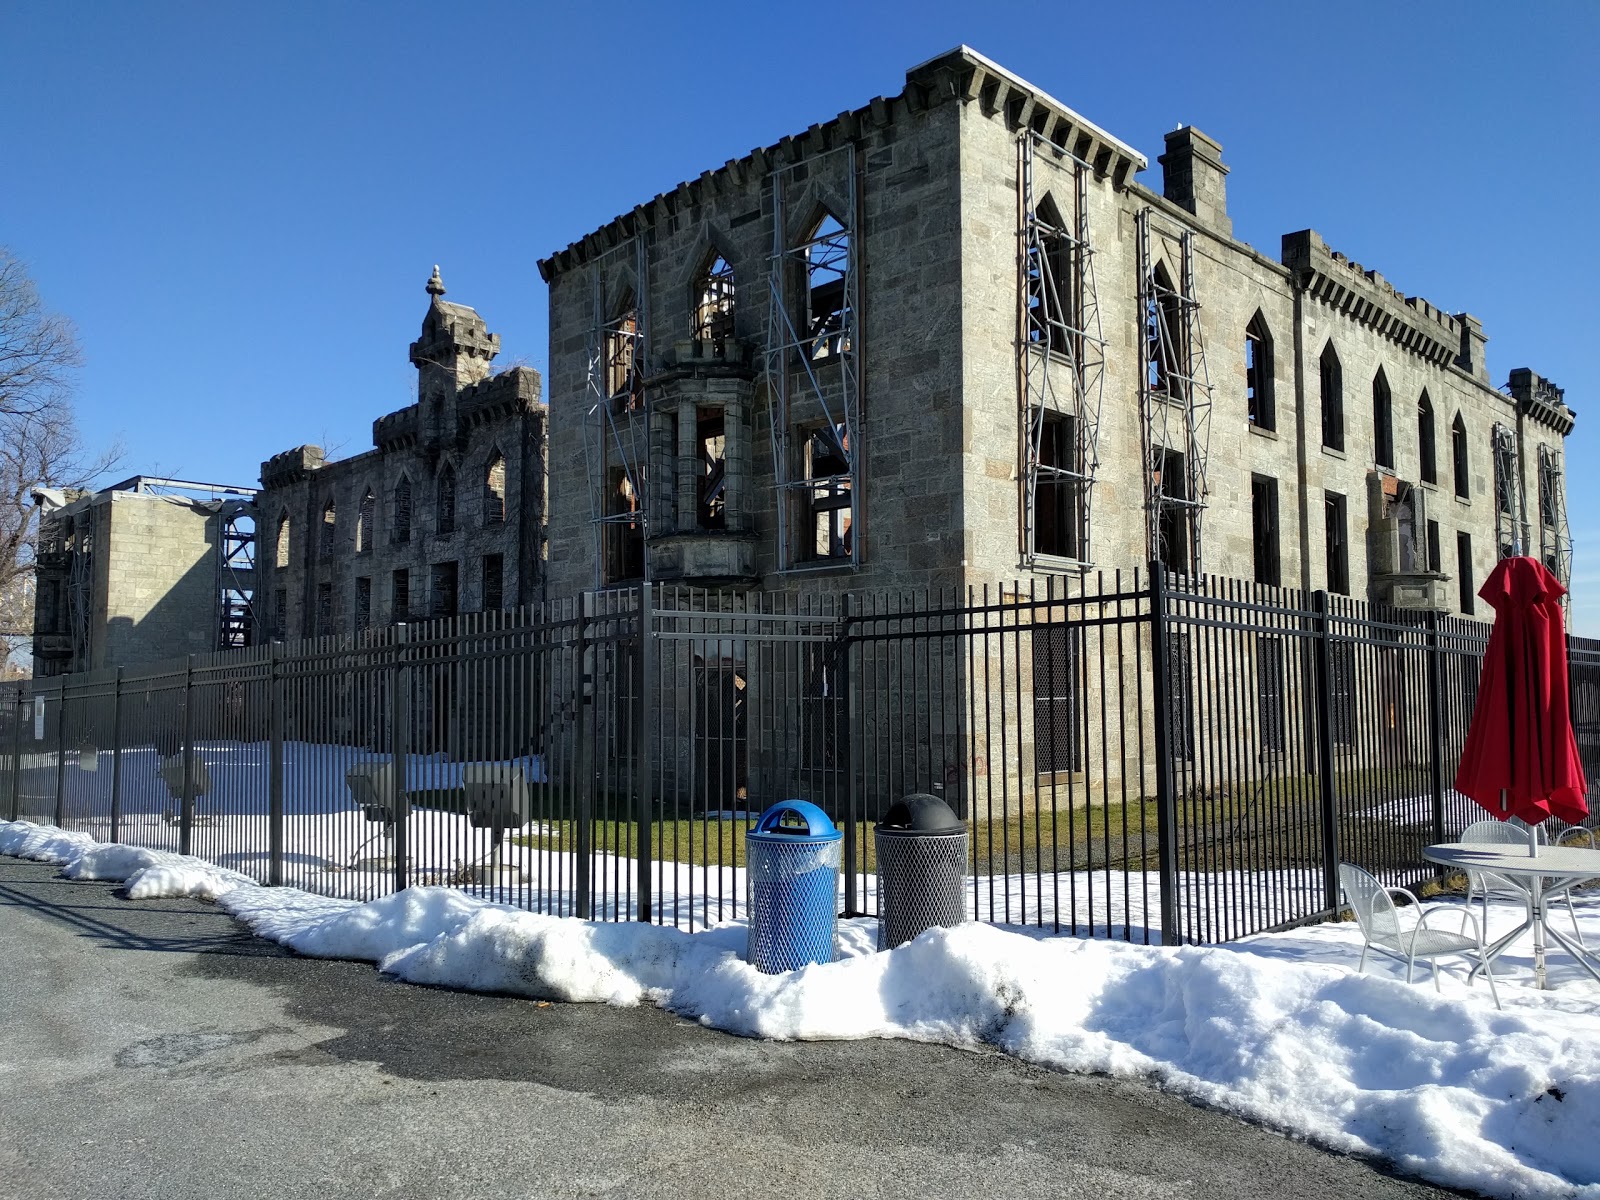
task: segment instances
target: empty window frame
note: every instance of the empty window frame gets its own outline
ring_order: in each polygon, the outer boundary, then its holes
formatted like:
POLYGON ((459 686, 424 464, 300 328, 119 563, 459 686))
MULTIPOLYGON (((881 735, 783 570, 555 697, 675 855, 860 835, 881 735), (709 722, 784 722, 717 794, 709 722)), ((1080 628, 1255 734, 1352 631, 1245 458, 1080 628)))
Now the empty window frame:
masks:
POLYGON ((1331 341, 1325 346, 1320 359, 1320 386, 1323 447, 1343 452, 1345 443, 1344 434, 1344 414, 1342 384, 1342 366, 1331 341))
POLYGON ((1421 481, 1428 483, 1437 483, 1437 464, 1435 427, 1433 406, 1428 393, 1425 388, 1419 396, 1417 417, 1418 421, 1419 470, 1421 481))
POLYGON ((824 214, 804 246, 806 302, 806 347, 812 361, 830 360, 850 349, 850 333, 853 323, 848 292, 850 253, 850 235, 831 214, 824 214))
POLYGON ((728 343, 734 336, 736 285, 733 269, 722 255, 715 253, 705 269, 696 276, 693 337, 716 358, 726 357, 728 343))
POLYGON ((1169 571, 1187 575, 1192 572, 1190 527, 1191 509, 1187 502, 1187 483, 1184 454, 1170 449, 1158 448, 1154 451, 1154 481, 1158 502, 1156 555, 1169 571))
POLYGON ((1459 591, 1459 606, 1463 614, 1473 614, 1475 590, 1473 583, 1472 564, 1472 547, 1470 534, 1465 532, 1457 532, 1457 572, 1459 591))
POLYGON ((1081 769, 1078 692, 1080 629, 1065 625, 1040 625, 1032 629, 1033 706, 1036 772, 1043 774, 1057 772, 1075 772, 1081 769))
POLYGON ((1286 750, 1283 639, 1274 637, 1259 637, 1256 644, 1257 704, 1258 730, 1260 746, 1264 752, 1281 753, 1286 750))
POLYGON ((1080 557, 1082 541, 1083 451, 1077 435, 1078 423, 1071 415, 1048 411, 1042 414, 1039 454, 1039 468, 1036 474, 1033 523, 1034 553, 1076 560, 1080 557))
POLYGON ((1541 526, 1547 529, 1558 528, 1558 515, 1561 507, 1560 492, 1560 472, 1557 458, 1545 447, 1540 447, 1538 474, 1538 513, 1541 526))
POLYGON ((504 456, 497 450, 492 452, 485 468, 483 491, 483 520, 485 525, 500 525, 506 520, 506 464, 504 456))
POLYGON ((333 584, 329 582, 318 582, 316 594, 316 622, 315 635, 321 637, 335 632, 334 623, 333 584))
POLYGON ((409 570, 405 568, 394 569, 391 575, 391 589, 390 620, 394 623, 406 622, 410 616, 409 570))
POLYGON ((801 528, 805 531, 800 548, 802 558, 814 561, 834 559, 850 560, 852 553, 851 483, 847 458, 848 435, 843 425, 825 425, 801 432, 801 475, 807 486, 798 491, 803 508, 801 528))
POLYGON ((1247 415, 1252 428, 1265 431, 1275 430, 1275 410, 1273 344, 1263 316, 1258 310, 1246 329, 1244 350, 1245 364, 1247 415))
POLYGON ((643 578, 645 549, 641 502, 624 467, 610 467, 606 501, 604 536, 603 574, 605 582, 611 584, 643 578))
POLYGON ((1174 759, 1193 763, 1195 752, 1195 736, 1192 691, 1192 670, 1189 633, 1172 631, 1167 634, 1167 661, 1165 665, 1168 674, 1169 688, 1168 718, 1169 722, 1169 739, 1174 759))
POLYGON ((394 489, 394 519, 392 525, 392 542, 400 544, 408 543, 411 538, 413 511, 413 485, 408 475, 403 474, 394 489))
POLYGON ((370 487, 364 491, 358 509, 356 536, 356 553, 366 553, 371 551, 375 533, 375 496, 370 487))
POLYGON ((273 637, 280 642, 286 638, 288 627, 288 588, 280 587, 275 589, 273 600, 273 637))
POLYGON ((1377 466, 1392 470, 1395 468, 1395 457, 1392 395, 1384 371, 1380 368, 1373 379, 1372 388, 1374 435, 1374 455, 1377 466))
POLYGON ((446 465, 440 473, 436 483, 436 504, 435 508, 436 532, 441 535, 446 535, 454 532, 456 523, 456 476, 453 467, 446 465))
POLYGON ((1185 327, 1182 298, 1163 263, 1157 263, 1153 273, 1154 296, 1149 299, 1145 322, 1148 385, 1151 392, 1180 402, 1186 400, 1189 346, 1185 327))
POLYGON ((369 629, 372 622, 372 581, 370 577, 356 577, 355 582, 354 609, 354 630, 358 635, 369 629))
POLYGON ((1468 448, 1468 442, 1465 424, 1461 412, 1456 413, 1451 429, 1454 487, 1454 492, 1457 497, 1463 499, 1470 499, 1468 448))
POLYGON ((459 611, 459 571, 457 561, 434 563, 430 572, 430 602, 431 616, 435 618, 455 617, 459 611))
POLYGON ((330 558, 337 553, 337 525, 335 500, 329 498, 322 509, 320 528, 319 555, 324 558, 330 558))
POLYGON ((1052 197, 1047 194, 1039 203, 1034 213, 1035 233, 1027 252, 1028 306, 1028 336, 1030 341, 1070 358, 1075 362, 1080 360, 1082 319, 1080 279, 1074 249, 1076 241, 1052 197))
POLYGON ((282 512, 277 521, 274 548, 274 567, 282 569, 289 567, 291 533, 290 528, 290 519, 287 512, 282 512))
POLYGON ((602 385, 615 411, 631 411, 643 408, 642 366, 643 358, 642 337, 638 313, 630 295, 624 302, 618 315, 605 326, 602 332, 602 385))
POLYGON ((1349 564, 1346 496, 1325 491, 1324 515, 1325 519, 1325 564, 1326 586, 1329 591, 1349 595, 1349 564))
POLYGON ((492 612, 504 608, 504 557, 498 553, 483 556, 482 563, 482 610, 492 612))
POLYGON ((1270 477, 1253 474, 1251 478, 1254 579, 1257 584, 1275 587, 1281 586, 1279 512, 1278 497, 1278 481, 1270 477))
POLYGON ((726 528, 725 490, 726 476, 726 461, 725 411, 717 406, 698 409, 697 424, 698 474, 697 479, 697 526, 702 529, 717 530, 726 528))
POLYGON ((800 769, 802 773, 840 771, 847 765, 849 746, 849 717, 845 683, 848 652, 836 643, 807 642, 804 647, 806 673, 804 691, 800 699, 800 769))
POLYGON ((1442 573, 1442 565, 1440 527, 1438 521, 1428 520, 1426 524, 1427 552, 1427 570, 1436 574, 1442 573))

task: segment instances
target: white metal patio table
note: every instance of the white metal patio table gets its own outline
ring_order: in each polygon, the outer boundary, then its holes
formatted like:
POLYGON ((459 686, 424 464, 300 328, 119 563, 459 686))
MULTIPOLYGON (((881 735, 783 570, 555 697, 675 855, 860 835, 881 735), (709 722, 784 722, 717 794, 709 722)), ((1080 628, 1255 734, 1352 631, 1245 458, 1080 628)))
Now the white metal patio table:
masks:
POLYGON ((1542 990, 1547 987, 1545 967, 1546 938, 1552 938, 1595 978, 1600 982, 1600 959, 1550 925, 1546 918, 1549 898, 1566 892, 1585 879, 1600 878, 1600 850, 1567 846, 1539 846, 1535 855, 1529 847, 1509 844, 1447 843, 1426 847, 1422 853, 1427 860, 1456 869, 1491 872, 1514 879, 1529 889, 1528 915, 1520 926, 1486 946, 1486 957, 1492 962, 1525 931, 1533 930, 1536 985, 1542 990))

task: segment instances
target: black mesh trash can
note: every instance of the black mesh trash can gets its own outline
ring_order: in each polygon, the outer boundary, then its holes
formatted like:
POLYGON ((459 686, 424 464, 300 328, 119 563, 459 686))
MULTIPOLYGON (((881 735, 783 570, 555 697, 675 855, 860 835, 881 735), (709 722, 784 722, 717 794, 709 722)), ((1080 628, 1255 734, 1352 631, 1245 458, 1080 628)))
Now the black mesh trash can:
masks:
POLYGON ((893 805, 875 827, 879 919, 878 949, 891 949, 918 936, 928 928, 957 925, 966 919, 964 886, 967 862, 967 830, 964 822, 939 798, 926 794, 912 794, 893 805))

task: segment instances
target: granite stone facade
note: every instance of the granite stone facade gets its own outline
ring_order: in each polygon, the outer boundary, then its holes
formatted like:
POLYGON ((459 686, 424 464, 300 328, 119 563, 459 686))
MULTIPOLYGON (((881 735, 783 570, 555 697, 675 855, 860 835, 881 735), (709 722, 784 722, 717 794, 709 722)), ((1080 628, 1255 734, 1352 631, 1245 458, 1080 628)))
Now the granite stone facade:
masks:
POLYGON ((429 307, 409 357, 418 370, 418 403, 377 418, 373 425, 374 450, 329 463, 318 446, 300 446, 264 461, 257 504, 257 641, 356 633, 376 626, 513 607, 542 601, 545 515, 545 414, 538 373, 526 366, 489 374, 500 343, 473 309, 447 301, 437 270, 428 283, 429 307))

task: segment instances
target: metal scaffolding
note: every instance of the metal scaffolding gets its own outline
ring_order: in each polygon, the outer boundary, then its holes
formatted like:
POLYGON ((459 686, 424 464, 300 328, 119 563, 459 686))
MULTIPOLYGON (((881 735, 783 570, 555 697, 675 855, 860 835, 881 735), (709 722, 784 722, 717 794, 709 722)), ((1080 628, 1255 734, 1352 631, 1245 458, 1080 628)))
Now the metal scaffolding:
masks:
POLYGON ((1053 558, 1090 562, 1091 496, 1099 461, 1097 453, 1105 358, 1088 215, 1089 165, 1030 129, 1018 138, 1021 221, 1019 258, 1021 311, 1023 565, 1053 558), (1037 194, 1034 159, 1041 153, 1061 168, 1061 178, 1070 181, 1070 193, 1061 197, 1037 194))
POLYGON ((1564 475, 1560 456, 1548 445, 1540 445, 1538 451, 1538 494, 1540 529, 1540 555, 1543 562, 1564 585, 1570 585, 1572 546, 1564 493, 1564 475))
POLYGON ((769 269, 770 296, 764 358, 777 498, 778 563, 781 571, 862 561, 860 334, 859 160, 854 142, 795 163, 777 166, 771 174, 773 238, 769 269), (844 213, 825 212, 797 245, 788 245, 786 193, 792 174, 802 168, 810 178, 828 177, 829 163, 844 158, 844 213))
POLYGON ((1495 423, 1491 435, 1495 508, 1497 557, 1502 558, 1526 553, 1529 540, 1527 527, 1523 512, 1520 467, 1515 433, 1506 425, 1495 423))
POLYGON ((595 263, 593 278, 593 319, 587 346, 588 409, 584 421, 585 452, 589 475, 592 519, 596 540, 596 587, 635 577, 649 579, 647 488, 649 431, 643 384, 649 341, 647 247, 642 233, 633 239, 634 281, 631 307, 613 300, 609 311, 603 285, 603 258, 595 263), (638 562, 632 562, 631 547, 637 542, 638 562))
POLYGON ((1147 207, 1137 215, 1138 309, 1143 347, 1140 392, 1150 558, 1162 561, 1169 570, 1198 575, 1202 569, 1202 518, 1207 496, 1207 465, 1212 399, 1195 288, 1193 233, 1147 207), (1170 278, 1168 262, 1176 264, 1179 280, 1170 278))
POLYGON ((255 617, 253 602, 256 536, 256 526, 253 506, 247 502, 225 500, 219 513, 220 531, 218 542, 218 578, 220 583, 219 620, 217 644, 219 649, 235 649, 251 645, 254 639, 255 617))

